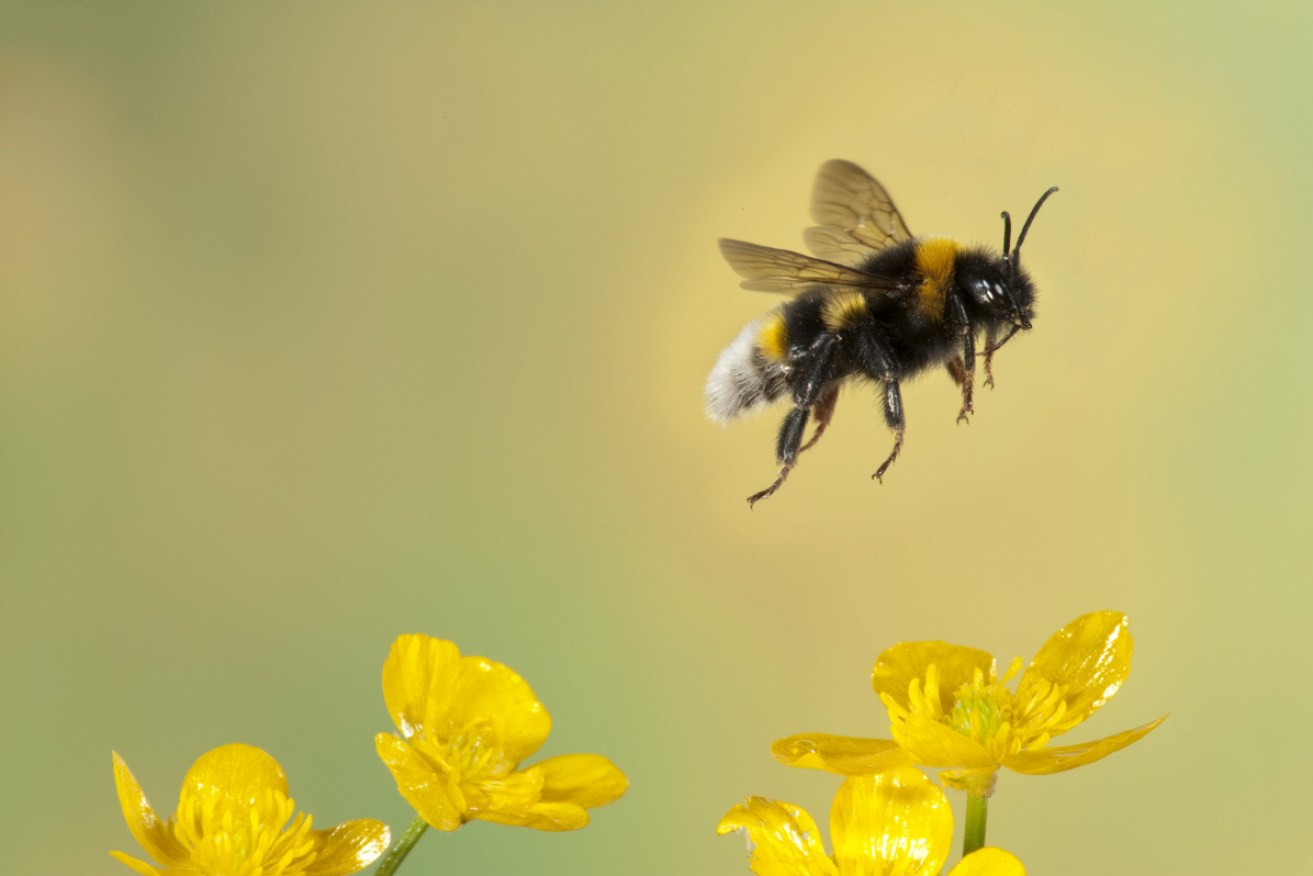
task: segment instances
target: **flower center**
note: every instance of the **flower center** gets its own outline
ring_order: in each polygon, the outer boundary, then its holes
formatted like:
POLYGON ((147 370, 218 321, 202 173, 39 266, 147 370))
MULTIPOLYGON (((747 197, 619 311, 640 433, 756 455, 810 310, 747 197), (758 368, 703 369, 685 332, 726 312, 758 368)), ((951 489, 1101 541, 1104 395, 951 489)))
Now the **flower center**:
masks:
POLYGON ((175 837, 189 853, 195 872, 209 876, 303 876, 317 856, 310 817, 304 813, 295 815, 294 801, 281 792, 270 790, 248 800, 239 800, 217 793, 190 796, 181 800, 174 827, 175 837))
POLYGON ((423 731, 410 741, 442 772, 449 776, 453 782, 460 784, 474 780, 500 776, 513 766, 506 761, 500 735, 491 721, 476 721, 464 726, 449 729, 447 733, 431 733, 423 731))
POLYGON ((983 740, 995 737, 1003 726, 1009 723, 1010 704, 1002 701, 998 691, 978 688, 973 685, 964 685, 956 692, 956 700, 946 723, 958 732, 978 740, 983 740))

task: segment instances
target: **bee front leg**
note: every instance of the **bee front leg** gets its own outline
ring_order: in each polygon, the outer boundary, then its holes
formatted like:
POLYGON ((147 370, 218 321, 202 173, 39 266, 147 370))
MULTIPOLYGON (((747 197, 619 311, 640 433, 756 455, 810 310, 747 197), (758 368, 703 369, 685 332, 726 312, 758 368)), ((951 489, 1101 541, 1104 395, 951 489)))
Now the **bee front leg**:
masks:
POLYGON ((995 385, 992 369, 992 358, 997 351, 1015 335, 1017 328, 1013 326, 1001 340, 996 340, 996 335, 991 331, 987 333, 985 338, 986 348, 984 352, 984 367, 985 377, 984 386, 992 389, 995 385))
POLYGON ((964 342, 964 349, 962 357, 962 364, 963 378, 961 382, 962 397, 963 401, 957 420, 958 423, 969 422, 969 416, 974 413, 973 404, 973 389, 975 365, 974 334, 968 329, 964 342))
POLYGON ((953 321, 962 330, 963 346, 961 355, 950 361, 948 365, 950 371, 961 388, 962 396, 962 405, 957 418, 958 423, 969 422, 969 416, 974 413, 973 404, 974 375, 975 371, 975 332, 960 300, 952 299, 951 308, 953 315, 953 321))

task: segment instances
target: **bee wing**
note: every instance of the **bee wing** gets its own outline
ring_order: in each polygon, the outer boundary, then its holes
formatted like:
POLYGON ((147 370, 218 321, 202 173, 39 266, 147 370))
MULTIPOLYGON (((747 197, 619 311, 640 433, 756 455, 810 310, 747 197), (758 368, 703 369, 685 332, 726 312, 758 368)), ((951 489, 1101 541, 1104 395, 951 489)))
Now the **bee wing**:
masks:
POLYGON ((819 226, 807 229, 804 235, 809 248, 820 257, 827 259, 861 260, 881 249, 911 239, 911 232, 884 187, 859 166, 848 161, 836 159, 824 164, 818 172, 813 191, 812 216, 819 226))
POLYGON ((800 293, 813 286, 820 285, 829 287, 871 289, 894 289, 894 284, 888 279, 864 273, 849 267, 786 250, 768 247, 731 239, 721 239, 719 243, 722 255, 734 270, 746 280, 740 285, 748 290, 784 293, 800 293))

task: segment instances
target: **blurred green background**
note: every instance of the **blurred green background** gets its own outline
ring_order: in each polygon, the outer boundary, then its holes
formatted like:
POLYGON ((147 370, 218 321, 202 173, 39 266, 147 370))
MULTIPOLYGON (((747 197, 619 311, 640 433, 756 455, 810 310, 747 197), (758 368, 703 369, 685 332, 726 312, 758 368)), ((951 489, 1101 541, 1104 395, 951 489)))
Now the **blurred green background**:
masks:
POLYGON ((1155 735, 1100 765, 1051 778, 1002 776, 988 834, 1038 873, 1307 873, 1310 570, 1308 346, 1313 7, 1306 3, 765 3, 7 3, 0 32, 0 645, 6 872, 126 873, 105 851, 137 853, 114 798, 109 751, 119 750, 164 813, 192 759, 228 740, 262 745, 285 766, 295 798, 322 825, 369 815, 401 828, 410 818, 371 742, 389 724, 378 683, 394 635, 426 631, 525 674, 555 718, 545 754, 601 751, 630 773, 631 793, 578 834, 552 835, 481 825, 424 840, 403 872, 746 874, 741 841, 713 837, 719 815, 748 793, 796 801, 824 820, 837 779, 775 765, 768 743, 804 729, 885 736, 887 719, 868 682, 874 656, 899 639, 942 638, 1028 658, 1055 628, 1090 609, 1127 611, 1138 646, 1134 673, 1115 701, 1066 740, 1092 739, 1172 713, 1155 735), (799 249, 814 169, 831 156, 856 160, 887 184, 914 231, 998 245, 1001 209, 1023 214, 1047 185, 1061 185, 1026 246, 1041 297, 1036 329, 1003 352, 971 427, 956 427, 957 391, 941 371, 905 388, 909 444, 883 486, 868 479, 891 443, 870 388, 847 391, 831 431, 776 497, 749 513, 743 498, 772 479, 774 413, 722 431, 702 417, 702 383, 719 349, 778 298, 742 290, 714 247, 720 235, 799 249))

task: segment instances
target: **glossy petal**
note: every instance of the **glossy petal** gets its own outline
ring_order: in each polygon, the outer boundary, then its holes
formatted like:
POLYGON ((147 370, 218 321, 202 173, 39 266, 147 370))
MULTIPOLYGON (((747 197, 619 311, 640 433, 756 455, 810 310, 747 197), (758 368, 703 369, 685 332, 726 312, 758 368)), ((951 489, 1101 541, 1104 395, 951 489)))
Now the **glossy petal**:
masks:
POLYGON ((955 690, 963 684, 971 681, 977 669, 988 676, 994 664, 993 657, 985 651, 939 641, 902 642, 886 650, 878 657, 872 672, 872 683, 877 694, 887 695, 905 709, 909 708, 909 688, 913 680, 923 680, 929 667, 937 665, 940 678, 939 693, 942 709, 945 713, 952 710, 955 690))
POLYGON ((455 644, 423 635, 403 635, 395 641, 385 664, 383 678, 385 701, 397 726, 407 738, 423 731, 431 736, 449 739, 471 732, 489 737, 487 744, 495 744, 503 755, 505 768, 511 768, 536 751, 547 737, 551 724, 549 715, 526 682, 508 666, 480 657, 460 657, 455 644))
POLYGON ((542 772, 543 780, 541 795, 543 802, 564 802, 587 808, 592 808, 613 802, 621 797, 628 788, 628 779, 610 760, 600 755, 588 754, 575 754, 549 758, 537 764, 536 768, 542 772))
POLYGON ((402 635, 394 641, 384 665, 382 685, 386 706, 395 725, 407 737, 415 735, 420 727, 437 726, 440 722, 439 709, 445 694, 456 686, 461 657, 458 647, 452 642, 421 635, 402 635))
POLYGON ((864 776, 912 763, 911 758, 892 740, 858 738, 818 733, 793 735, 772 744, 772 754, 780 762, 790 766, 817 769, 848 776, 864 776))
POLYGON ((305 876, 344 876, 358 872, 368 866, 387 850, 390 840, 389 828, 380 822, 370 819, 359 819, 340 824, 328 830, 311 832, 319 852, 314 861, 305 871, 305 876))
POLYGON ((968 769, 979 769, 992 767, 997 765, 990 753, 978 742, 946 725, 933 720, 923 715, 914 713, 908 717, 899 729, 898 742, 914 762, 938 768, 958 767, 968 769))
POLYGON ((376 750, 396 781, 400 793, 431 827, 444 831, 452 831, 460 826, 467 809, 463 795, 445 776, 439 773, 408 743, 390 734, 381 733, 376 736, 376 750))
POLYGON ((1166 715, 1152 722, 1093 742, 1021 752, 1008 758, 1005 765, 1016 772, 1032 775, 1046 775, 1068 770, 1094 762, 1139 740, 1165 721, 1166 715))
POLYGON ((831 814, 831 838, 839 871, 846 876, 866 874, 895 874, 910 876, 938 874, 950 851, 953 828, 951 809, 942 791, 918 770, 906 766, 874 776, 846 779, 835 798, 831 814))
POLYGON ((143 876, 161 876, 160 871, 153 867, 147 863, 118 851, 111 851, 110 855, 143 876))
POLYGON ((948 876, 1025 876, 1025 869, 1020 860, 1013 855, 999 848, 986 846, 963 858, 949 873, 948 876))
POLYGON ((1067 713, 1063 729, 1069 729, 1087 718, 1114 695, 1129 674, 1133 645, 1126 616, 1115 611, 1102 611, 1083 615, 1056 632, 1042 647, 1021 678, 1018 688, 1018 702, 1023 704, 1037 696, 1042 696, 1048 685, 1057 685, 1063 690, 1067 713))
POLYGON ((582 807, 571 803, 549 802, 534 803, 523 810, 499 810, 493 809, 472 811, 470 818, 512 826, 517 826, 552 832, 577 830, 588 825, 590 821, 589 813, 582 807))
MULTIPOLYGON (((187 852, 177 841, 168 827, 158 816, 126 763, 117 753, 112 752, 116 789, 125 820, 133 837, 152 859, 163 864, 180 863, 187 859, 187 852)), ((153 868, 121 853, 111 853, 139 872, 147 872, 141 867, 153 868)))
POLYGON ((722 819, 717 828, 719 836, 740 830, 746 834, 751 870, 758 876, 838 876, 837 868, 825 851, 815 822, 805 810, 793 804, 751 796, 743 804, 733 807, 722 819))

